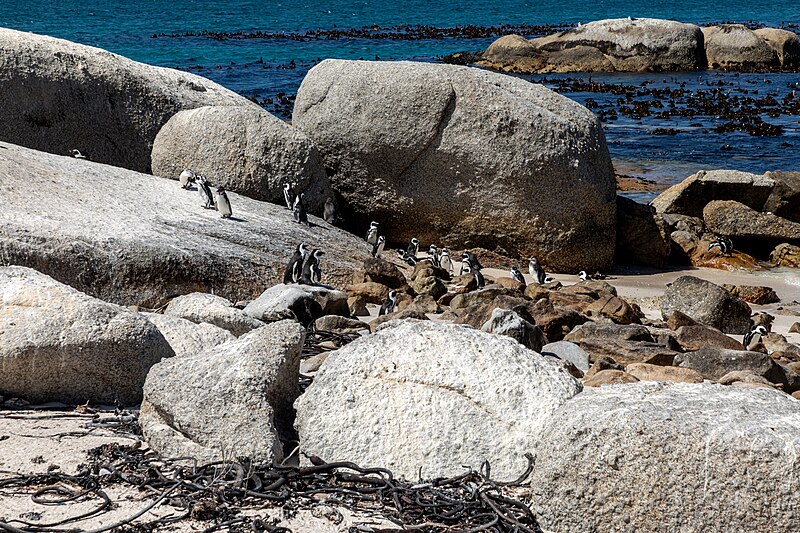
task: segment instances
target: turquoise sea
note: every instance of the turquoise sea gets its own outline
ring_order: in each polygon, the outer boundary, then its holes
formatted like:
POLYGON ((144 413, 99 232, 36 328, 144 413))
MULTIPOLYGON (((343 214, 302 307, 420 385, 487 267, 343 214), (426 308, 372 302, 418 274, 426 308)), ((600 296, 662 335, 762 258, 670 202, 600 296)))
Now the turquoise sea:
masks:
MULTIPOLYGON (((483 50, 497 37, 485 27, 550 25, 564 27, 598 19, 631 16, 665 18, 693 23, 738 22, 784 27, 797 32, 800 25, 800 1, 735 0, 708 2, 677 0, 633 3, 628 0, 566 0, 539 2, 516 0, 442 2, 431 0, 335 0, 298 2, 241 0, 111 0, 101 1, 55 0, 3 0, 0 4, 0 26, 55 36, 107 49, 139 61, 187 70, 210 78, 242 94, 258 100, 266 109, 288 119, 293 97, 307 70, 324 57, 435 61, 452 52, 483 50)), ((618 172, 665 182, 677 181, 701 168, 734 168, 758 172, 769 170, 800 170, 800 115, 764 109, 763 123, 780 126, 780 134, 760 137, 724 126, 731 120, 712 111, 688 116, 660 116, 655 107, 649 116, 618 114, 616 119, 603 119, 609 144, 618 172)), ((705 73, 592 75, 592 80, 624 87, 683 87, 686 105, 691 105, 695 94, 709 94, 721 86, 731 96, 739 96, 746 106, 770 95, 781 102, 800 82, 800 73, 746 74, 709 72, 705 73)), ((618 93, 583 91, 575 79, 587 81, 586 74, 563 77, 530 77, 598 110, 619 109, 618 93)), ((548 28, 514 28, 530 37, 548 28)), ((633 97, 652 100, 652 93, 633 97)))

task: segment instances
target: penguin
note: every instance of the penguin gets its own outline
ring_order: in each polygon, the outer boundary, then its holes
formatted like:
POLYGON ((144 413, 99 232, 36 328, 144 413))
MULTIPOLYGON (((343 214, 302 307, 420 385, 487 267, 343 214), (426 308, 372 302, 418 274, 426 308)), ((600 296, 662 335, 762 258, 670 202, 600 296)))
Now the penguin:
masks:
POLYGON ((466 271, 466 273, 471 273, 471 266, 469 258, 467 253, 466 252, 462 254, 461 268, 460 269, 459 275, 463 275, 466 271))
POLYGON ((598 271, 592 276, 592 279, 597 280, 603 280, 608 279, 608 276, 603 274, 598 271))
POLYGON ((469 273, 476 269, 480 270, 483 268, 475 255, 471 252, 465 251, 462 255, 462 262, 461 275, 465 271, 469 273))
POLYGON ((406 250, 407 255, 411 256, 415 258, 417 257, 419 245, 419 240, 414 236, 411 240, 409 245, 406 250))
POLYGON ((337 219, 337 215, 335 206, 334 201, 332 197, 328 197, 325 202, 324 209, 324 220, 331 225, 335 225, 337 219))
POLYGON ((190 169, 184 169, 179 176, 179 181, 182 188, 187 190, 190 189, 192 183, 194 183, 196 178, 196 174, 190 169))
POLYGON ((578 277, 580 281, 587 281, 590 279, 587 273, 583 270, 579 272, 578 277))
POLYGON ((453 272, 453 267, 451 258, 448 249, 444 248, 441 250, 440 259, 439 257, 440 264, 439 266, 444 269, 451 273, 453 272))
POLYGON ((485 281, 480 269, 473 269, 473 273, 477 283, 477 289, 482 289, 485 285, 485 281))
POLYGON ((370 244, 374 246, 376 245, 378 238, 378 229, 379 223, 374 221, 370 223, 370 227, 366 235, 365 240, 370 244))
POLYGON ((529 262, 529 273, 533 278, 535 283, 540 284, 545 284, 546 275, 544 270, 536 258, 531 258, 529 262))
POLYGON ((762 325, 757 326, 751 331, 744 336, 742 343, 746 350, 750 350, 756 346, 761 340, 762 336, 767 334, 767 329, 762 325))
POLYGON ((216 206, 222 217, 223 218, 230 218, 232 214, 231 204, 225 190, 223 186, 218 186, 216 192, 216 206))
POLYGON ((285 202, 289 210, 293 210, 294 207, 295 197, 294 189, 295 183, 284 183, 283 191, 285 202))
POLYGON ((733 244, 730 238, 724 236, 718 235, 714 241, 709 244, 708 248, 709 252, 713 247, 718 247, 720 251, 722 256, 728 256, 732 255, 733 249, 733 244))
POLYGON ((318 249, 314 249, 306 258, 303 265, 302 272, 299 283, 304 284, 311 285, 319 283, 321 280, 320 257, 325 253, 318 249))
POLYGON ((405 250, 399 249, 398 248, 397 253, 400 259, 407 263, 408 265, 414 267, 418 262, 416 258, 417 257, 409 256, 405 250))
POLYGON ((78 159, 87 160, 87 157, 81 153, 78 149, 73 149, 69 151, 73 158, 78 159))
POLYGON ((293 211, 294 220, 301 224, 305 224, 310 228, 310 222, 309 224, 307 213, 303 204, 304 194, 302 193, 295 197, 293 211))
POLYGON ((428 251, 428 259, 434 266, 439 267, 440 265, 438 250, 437 246, 435 244, 431 244, 428 251))
POLYGON ((286 284, 297 283, 301 276, 304 261, 308 253, 307 246, 305 243, 301 243, 296 249, 289 261, 285 270, 283 278, 283 283, 286 284))
POLYGON ((198 190, 205 209, 211 209, 215 207, 213 197, 210 186, 208 182, 204 176, 197 174, 196 177, 196 182, 198 186, 198 190))
POLYGON ((397 292, 394 290, 389 291, 386 301, 381 305, 377 316, 381 316, 393 313, 397 304, 397 292))
POLYGON ((523 275, 522 274, 519 270, 515 264, 514 266, 512 266, 510 270, 511 276, 514 280, 518 281, 524 287, 527 285, 523 275))
POLYGON ((378 239, 374 246, 373 244, 372 257, 380 257, 380 255, 383 251, 385 247, 385 236, 382 235, 378 237, 378 239))

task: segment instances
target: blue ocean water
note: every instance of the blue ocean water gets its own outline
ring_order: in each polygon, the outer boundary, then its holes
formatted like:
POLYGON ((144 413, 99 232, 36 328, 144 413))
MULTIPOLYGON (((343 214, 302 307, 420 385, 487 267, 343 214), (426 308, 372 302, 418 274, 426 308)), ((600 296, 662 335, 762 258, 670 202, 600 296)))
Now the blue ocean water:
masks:
MULTIPOLYGON (((210 78, 242 94, 262 101, 266 108, 286 117, 291 109, 291 100, 307 70, 324 57, 436 61, 439 57, 459 51, 484 50, 496 37, 469 38, 462 33, 446 38, 391 39, 364 38, 364 32, 346 32, 333 38, 307 39, 288 38, 220 39, 198 34, 209 32, 288 34, 319 30, 425 25, 437 27, 513 25, 572 25, 598 19, 631 16, 665 18, 700 24, 719 21, 753 22, 796 29, 800 23, 800 1, 733 0, 708 2, 692 0, 652 0, 635 5, 629 0, 564 0, 540 2, 514 0, 439 2, 432 0, 333 0, 300 2, 241 0, 114 0, 3 0, 0 4, 0 26, 50 35, 107 49, 139 61, 191 71, 210 78)), ((777 169, 800 170, 800 121, 799 115, 763 116, 765 122, 782 126, 781 135, 755 138, 741 131, 718 133, 713 129, 724 121, 712 114, 704 117, 621 117, 604 123, 615 167, 622 173, 668 182, 676 181, 701 168, 735 168, 758 172, 777 169), (673 135, 652 135, 656 127, 676 130, 673 135)), ((799 74, 738 75, 730 73, 709 73, 701 79, 695 73, 672 76, 635 74, 594 76, 595 80, 624 85, 683 84, 688 91, 707 90, 710 79, 719 77, 734 93, 749 94, 755 89, 782 99, 800 79, 799 74)), ((591 98, 602 107, 613 103, 614 95, 570 91, 563 94, 584 103, 591 98)), ((555 88, 560 85, 551 78, 529 77, 555 88)))

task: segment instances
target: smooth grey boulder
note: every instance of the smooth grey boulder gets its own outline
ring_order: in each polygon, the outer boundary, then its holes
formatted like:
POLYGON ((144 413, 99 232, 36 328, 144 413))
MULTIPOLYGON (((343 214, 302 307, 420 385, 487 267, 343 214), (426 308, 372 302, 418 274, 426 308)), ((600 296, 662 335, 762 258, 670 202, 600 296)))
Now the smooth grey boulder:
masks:
POLYGON ((722 24, 724 25, 706 27, 702 28, 707 63, 710 68, 745 71, 753 70, 760 71, 780 66, 777 53, 768 43, 752 30, 741 24, 722 24))
POLYGON ((350 316, 349 308, 347 302, 347 293, 322 286, 302 285, 289 285, 279 284, 269 288, 245 307, 244 313, 263 322, 272 322, 289 318, 296 320, 306 325, 323 316, 328 315, 350 316))
POLYGON ((310 140, 299 130, 260 108, 252 106, 209 106, 177 112, 160 130, 154 141, 151 156, 153 174, 176 179, 184 169, 188 168, 207 177, 214 186, 222 185, 227 189, 252 198, 285 205, 283 183, 297 183, 295 189, 304 194, 304 206, 308 210, 320 215, 327 198, 333 195, 319 152, 310 140))
POLYGON ((237 339, 231 332, 211 324, 205 322, 198 324, 180 317, 156 313, 142 313, 147 319, 155 325, 165 338, 175 353, 175 357, 180 357, 198 354, 206 349, 237 339))
POLYGON ((139 314, 122 307, 93 298, 28 267, 0 267, 0 394, 7 397, 20 397, 32 403, 60 402, 70 404, 94 403, 132 405, 141 402, 143 384, 150 368, 161 360, 175 355, 173 350, 155 325, 139 314))
POLYGON ((151 148, 159 130, 177 111, 204 106, 243 106, 258 109, 257 105, 212 81, 186 72, 139 63, 101 49, 41 35, 0 28, 0 106, 3 110, 3 119, 0 123, 0 140, 56 154, 68 155, 72 149, 78 149, 91 160, 149 173, 151 148))
POLYGON ((645 18, 622 18, 593 21, 562 32, 530 40, 525 44, 519 38, 513 40, 506 36, 494 42, 484 54, 484 59, 491 67, 511 69, 520 72, 588 72, 689 71, 703 68, 705 62, 702 50, 703 34, 698 26, 668 20, 645 18))
POLYGON ((490 319, 482 325, 481 331, 511 337, 525 347, 535 352, 540 352, 543 345, 547 344, 547 338, 539 327, 522 318, 519 314, 512 310, 496 308, 492 310, 490 319))
MULTIPOLYGON (((713 170, 698 172, 659 194, 651 203, 659 214, 675 214, 698 218, 702 217, 704 206, 714 200, 734 200, 757 210, 762 209, 772 193, 775 186, 775 180, 767 176, 732 170, 713 170)), ((699 229, 696 224, 689 227, 675 227, 674 229, 697 233, 699 229)), ((664 216, 668 222, 680 220, 664 216)))
POLYGON ((743 350, 734 350, 708 345, 696 351, 679 354, 674 361, 675 366, 694 369, 701 373, 705 379, 718 380, 730 372, 737 371, 748 371, 765 378, 773 383, 781 383, 785 381, 785 377, 779 365, 772 360, 768 354, 743 350))
POLYGON ((411 62, 351 61, 328 59, 310 69, 298 92, 292 122, 318 145, 334 188, 352 214, 351 228, 361 233, 371 220, 380 220, 381 230, 400 243, 417 236, 422 242, 446 242, 451 247, 481 247, 523 257, 536 256, 546 267, 559 271, 608 268, 612 262, 615 234, 615 181, 605 138, 597 118, 584 107, 539 85, 504 75, 462 66, 411 62))
MULTIPOLYGON (((196 191, 184 191, 177 182, 105 165, 43 153, 0 142, 0 197, 4 203, 0 216, 0 257, 6 262, 35 268, 88 294, 115 303, 156 309, 176 296, 193 292, 213 293, 233 301, 253 298, 283 277, 286 263, 301 240, 325 251, 323 282, 343 286, 369 255, 369 246, 361 239, 334 227, 308 227, 294 223, 290 210, 230 193, 234 217, 223 220, 216 211, 203 209, 196 191)), ((323 221, 311 216, 313 224, 324 225, 323 221)))
POLYGON ((800 492, 794 490, 800 471, 795 452, 800 446, 800 402, 783 393, 767 389, 735 388, 709 384, 641 382, 587 389, 564 404, 552 418, 537 449, 536 465, 531 476, 532 508, 543 530, 578 532, 615 531, 756 531, 789 532, 797 530, 796 510, 800 504, 800 492))
POLYGON ((385 323, 374 334, 358 339, 329 355, 310 386, 295 404, 297 415, 295 424, 305 453, 316 455, 327 461, 348 460, 387 468, 410 479, 427 478, 463 473, 463 465, 478 467, 486 460, 490 462, 494 479, 515 479, 526 467, 525 453, 535 451, 539 433, 557 408, 582 389, 578 381, 512 339, 481 332, 465 326, 409 319, 385 323))
POLYGON ((661 300, 661 313, 664 320, 668 319, 674 311, 680 311, 698 322, 716 328, 724 333, 744 335, 750 331, 752 322, 750 317, 751 311, 749 305, 726 290, 708 281, 691 276, 682 276, 672 283, 665 292, 661 300))
POLYGON ((163 456, 190 456, 202 463, 246 457, 258 463, 270 463, 283 459, 281 438, 291 437, 292 404, 299 394, 299 372, 300 354, 305 338, 305 329, 294 321, 283 321, 259 328, 235 340, 206 350, 196 355, 169 359, 153 367, 144 386, 144 396, 139 421, 145 439, 151 447, 163 456))
POLYGON ((555 357, 562 360, 567 361, 573 365, 578 369, 585 374, 589 371, 590 366, 589 355, 578 345, 572 342, 566 341, 557 341, 557 342, 546 344, 541 349, 542 355, 555 357))
POLYGON ((180 296, 170 301, 163 314, 184 318, 198 324, 203 323, 208 323, 229 331, 237 337, 264 325, 262 321, 255 319, 240 309, 235 308, 232 302, 219 296, 203 293, 196 292, 180 296))
POLYGON ((762 213, 736 201, 712 201, 707 204, 703 210, 703 219, 710 230, 718 234, 749 241, 765 241, 774 243, 783 242, 795 242, 800 241, 800 223, 791 221, 770 213, 762 213))

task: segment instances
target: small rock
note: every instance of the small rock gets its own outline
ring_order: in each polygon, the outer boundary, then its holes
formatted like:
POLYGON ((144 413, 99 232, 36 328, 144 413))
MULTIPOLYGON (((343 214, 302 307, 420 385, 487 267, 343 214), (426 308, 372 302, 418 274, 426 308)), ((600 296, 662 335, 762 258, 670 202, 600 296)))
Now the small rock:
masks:
POLYGON ((412 288, 417 295, 429 295, 435 299, 437 299, 447 293, 447 289, 440 278, 433 276, 429 276, 425 277, 419 276, 412 283, 412 288))
POLYGON ((420 311, 427 314, 438 314, 442 312, 442 309, 437 301, 429 294, 423 294, 414 298, 409 307, 420 311))
POLYGON ((601 370, 589 378, 584 381, 584 386, 589 387, 599 387, 605 385, 612 385, 634 383, 640 380, 628 373, 620 370, 601 370))
POLYGON ((749 303, 760 305, 764 305, 772 303, 778 303, 780 299, 773 288, 765 286, 738 286, 725 284, 721 286, 732 294, 749 303))
POLYGON ((524 295, 534 301, 544 298, 548 299, 551 291, 536 283, 532 283, 528 284, 524 291, 524 295))
POLYGON ((262 321, 255 319, 247 314, 242 310, 235 308, 229 300, 215 295, 196 292, 174 298, 166 307, 164 314, 186 319, 197 324, 205 322, 229 331, 237 337, 264 325, 262 321))
POLYGON ((793 268, 800 268, 800 246, 798 246, 786 243, 781 243, 770 254, 770 262, 774 263, 778 265, 793 268))
POLYGON ((790 332, 788 333, 800 333, 800 322, 795 322, 790 327, 788 331, 790 332))
POLYGON ((669 366, 656 365, 644 363, 632 363, 626 366, 626 372, 631 375, 642 381, 663 381, 693 383, 699 383, 703 382, 703 376, 698 372, 692 369, 669 366))
POLYGON ((601 339, 606 338, 617 340, 629 341, 656 342, 647 327, 640 325, 621 325, 610 323, 587 322, 571 331, 563 340, 579 343, 585 339, 590 338, 597 338, 601 339))
POLYGON ((586 379, 590 378, 603 370, 619 370, 624 371, 625 367, 619 364, 611 358, 606 356, 601 356, 595 360, 589 370, 585 375, 586 379))
POLYGON ((318 331, 326 331, 338 333, 346 333, 369 329, 369 325, 365 322, 336 315, 327 315, 314 320, 314 329, 318 331))
POLYGON ((719 348, 711 346, 707 346, 697 351, 680 354, 675 357, 674 365, 681 367, 694 369, 701 373, 705 379, 718 380, 730 372, 739 370, 750 371, 765 378, 774 383, 779 383, 785 379, 779 366, 767 355, 762 353, 719 348))
POLYGON ((380 258, 369 258, 364 261, 363 266, 363 270, 354 273, 353 280, 353 284, 368 282, 372 282, 379 283, 395 290, 401 289, 407 285, 407 281, 404 275, 396 265, 380 258))
POLYGON ((741 343, 719 331, 702 325, 680 326, 676 332, 676 339, 683 351, 696 351, 708 345, 727 349, 744 351, 745 347, 741 343))
POLYGON ((770 387, 775 388, 775 384, 770 382, 762 376, 756 374, 748 370, 731 371, 716 381, 723 385, 731 385, 737 382, 762 384, 770 387))
POLYGON ((546 355, 558 358, 558 359, 568 361, 584 374, 588 373, 590 366, 590 359, 588 354, 576 344, 568 341, 558 341, 544 345, 541 349, 542 355, 546 355))
POLYGON ((368 303, 381 304, 387 299, 390 288, 382 284, 375 282, 364 282, 349 286, 345 290, 349 298, 360 296, 364 298, 368 303))
POLYGON ((513 311, 506 309, 496 308, 492 311, 491 318, 481 326, 481 331, 507 336, 512 338, 527 348, 536 352, 540 351, 543 345, 547 344, 547 339, 540 328, 532 324, 513 311))
POLYGON ((367 302, 363 296, 348 297, 348 308, 351 316, 371 316, 366 306, 367 302))
POLYGON ((561 340, 577 326, 586 322, 587 318, 574 310, 555 305, 547 299, 541 299, 536 302, 527 304, 526 308, 534 320, 535 324, 541 327, 548 339, 554 342, 561 340))
POLYGON ((600 316, 609 318, 616 323, 621 324, 625 324, 640 323, 640 317, 634 308, 624 300, 611 294, 607 294, 586 308, 585 313, 588 316, 600 316))
POLYGON ((668 327, 672 330, 676 330, 682 326, 692 326, 699 325, 699 323, 681 311, 676 310, 675 309, 667 320, 668 327))
POLYGON ((654 342, 631 341, 608 338, 590 337, 580 341, 580 347, 587 352, 592 360, 604 356, 613 358, 617 362, 625 364, 636 362, 664 365, 672 365, 675 358, 679 353, 654 342))
POLYGON ((278 284, 268 289, 246 307, 244 311, 254 318, 267 322, 272 322, 288 318, 292 318, 307 326, 315 319, 327 315, 350 316, 347 301, 348 297, 345 292, 331 289, 322 286, 278 284))
POLYGON ((404 320, 408 319, 423 320, 428 320, 428 317, 424 313, 417 309, 404 309, 406 310, 397 311, 387 315, 379 316, 369 323, 370 331, 374 334, 383 324, 392 320, 404 320))

